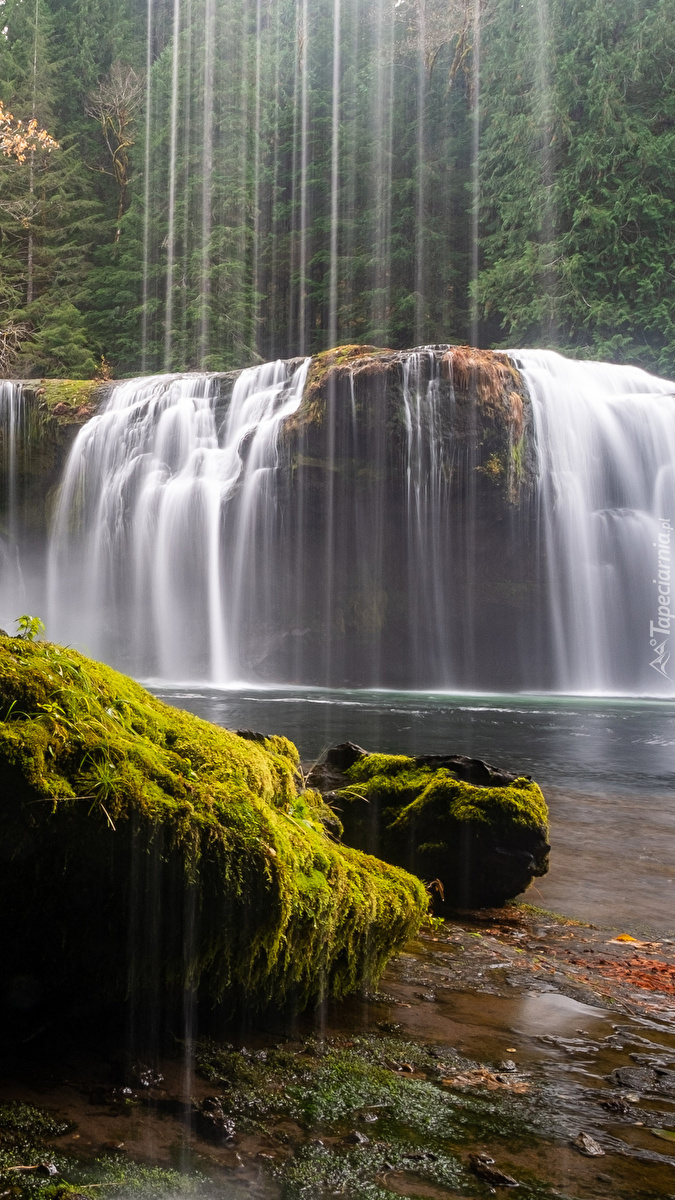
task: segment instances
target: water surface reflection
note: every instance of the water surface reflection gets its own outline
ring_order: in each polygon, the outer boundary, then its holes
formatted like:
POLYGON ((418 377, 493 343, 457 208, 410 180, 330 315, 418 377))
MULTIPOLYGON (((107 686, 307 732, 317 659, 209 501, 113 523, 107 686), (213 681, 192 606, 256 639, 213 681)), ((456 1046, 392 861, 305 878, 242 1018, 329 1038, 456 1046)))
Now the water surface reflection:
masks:
POLYGON ((469 754, 535 777, 545 791, 551 811, 553 853, 550 874, 528 893, 528 899, 558 911, 600 923, 622 924, 628 931, 669 933, 675 908, 675 706, 668 702, 626 699, 544 696, 458 695, 312 689, 239 689, 227 691, 189 686, 152 688, 162 699, 229 728, 248 728, 284 734, 297 744, 304 762, 313 762, 331 745, 349 739, 371 750, 414 754, 444 752, 469 754))

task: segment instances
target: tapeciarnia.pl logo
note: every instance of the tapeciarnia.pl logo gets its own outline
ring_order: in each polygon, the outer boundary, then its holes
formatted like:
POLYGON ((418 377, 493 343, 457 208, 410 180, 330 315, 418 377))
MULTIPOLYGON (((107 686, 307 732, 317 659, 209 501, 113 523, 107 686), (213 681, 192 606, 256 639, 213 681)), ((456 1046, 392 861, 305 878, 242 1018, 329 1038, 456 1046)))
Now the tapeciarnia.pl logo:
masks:
POLYGON ((668 518, 660 518, 658 540, 654 545, 657 550, 657 577, 653 581, 657 586, 658 613, 657 620, 650 621, 650 646, 655 655, 648 665, 665 678, 671 678, 666 669, 671 656, 668 647, 671 634, 671 623, 675 618, 675 614, 671 610, 671 542, 673 528, 668 518))

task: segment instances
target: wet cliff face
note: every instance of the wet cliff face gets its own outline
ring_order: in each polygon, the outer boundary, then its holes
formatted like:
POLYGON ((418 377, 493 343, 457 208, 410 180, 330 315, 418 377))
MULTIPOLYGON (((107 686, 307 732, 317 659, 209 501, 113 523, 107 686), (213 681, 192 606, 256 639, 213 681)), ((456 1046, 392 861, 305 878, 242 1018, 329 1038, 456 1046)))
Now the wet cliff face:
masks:
POLYGON ((301 407, 282 427, 274 531, 260 523, 254 571, 259 582, 250 611, 244 654, 249 673, 269 678, 339 685, 428 686, 516 686, 521 682, 522 642, 536 598, 531 510, 534 469, 530 404, 519 375, 506 356, 460 348, 436 348, 413 355, 349 346, 313 359, 301 407))
MULTIPOLYGON (((234 621, 238 678, 344 686, 517 688, 534 674, 527 641, 539 605, 532 502, 535 473, 531 405, 519 374, 506 355, 460 347, 432 347, 411 353, 356 346, 327 352, 312 360, 300 406, 280 424, 275 452, 258 466, 253 441, 245 433, 238 449, 244 464, 240 483, 223 500, 221 517, 223 621, 234 621)), ((107 387, 58 382, 25 385, 26 429, 16 469, 14 530, 39 575, 55 495, 74 436, 107 397, 107 387)), ((224 436, 237 371, 209 378, 216 425, 224 436)), ((158 674, 152 661, 137 663, 105 654, 135 674, 158 674)), ((189 573, 201 595, 197 559, 189 573)), ((189 624, 200 625, 200 609, 195 601, 189 624)), ((192 678, 209 673, 197 660, 192 678)))
POLYGON ((46 534, 54 491, 58 486, 69 451, 80 428, 93 416, 109 394, 111 385, 94 381, 40 380, 20 381, 20 396, 15 431, 10 430, 7 412, 0 411, 0 517, 3 529, 7 531, 11 469, 17 533, 25 541, 42 544, 46 534), (10 453, 14 460, 10 469, 10 453))

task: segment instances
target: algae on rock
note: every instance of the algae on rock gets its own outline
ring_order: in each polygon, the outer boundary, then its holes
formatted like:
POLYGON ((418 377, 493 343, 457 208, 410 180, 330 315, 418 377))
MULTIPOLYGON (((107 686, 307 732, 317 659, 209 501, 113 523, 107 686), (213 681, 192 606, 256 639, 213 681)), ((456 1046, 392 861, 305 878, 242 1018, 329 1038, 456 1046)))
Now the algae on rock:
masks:
POLYGON ((322 798, 311 790, 299 791, 297 749, 282 736, 254 742, 160 702, 134 681, 69 649, 48 643, 30 643, 2 635, 0 641, 0 881, 5 945, 2 962, 7 996, 19 979, 31 978, 36 993, 77 991, 78 997, 113 999, 138 996, 181 996, 186 988, 209 1002, 260 1008, 270 1003, 305 1005, 327 994, 340 995, 380 975, 389 955, 417 928, 428 903, 423 885, 401 870, 331 841, 321 823, 322 798))

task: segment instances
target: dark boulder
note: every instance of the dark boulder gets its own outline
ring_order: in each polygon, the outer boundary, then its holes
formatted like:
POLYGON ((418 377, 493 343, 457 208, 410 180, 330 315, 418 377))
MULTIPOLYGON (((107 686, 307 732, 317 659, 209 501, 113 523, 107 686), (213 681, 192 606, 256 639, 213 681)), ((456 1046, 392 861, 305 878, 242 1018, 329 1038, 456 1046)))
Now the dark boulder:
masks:
POLYGON ((320 791, 342 822, 345 843, 406 868, 435 886, 435 907, 497 907, 526 889, 534 877, 544 875, 548 868, 548 813, 543 794, 529 776, 518 775, 463 755, 425 755, 414 757, 369 754, 352 743, 343 743, 330 749, 322 761, 311 769, 306 783, 320 791))

